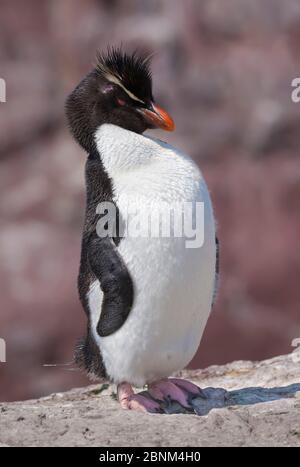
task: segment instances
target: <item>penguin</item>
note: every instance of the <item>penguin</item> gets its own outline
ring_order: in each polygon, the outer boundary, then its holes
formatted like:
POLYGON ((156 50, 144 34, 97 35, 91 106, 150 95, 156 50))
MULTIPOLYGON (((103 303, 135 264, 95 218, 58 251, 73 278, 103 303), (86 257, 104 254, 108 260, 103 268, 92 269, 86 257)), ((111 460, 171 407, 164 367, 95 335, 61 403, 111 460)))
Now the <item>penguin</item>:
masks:
POLYGON ((195 355, 212 308, 217 272, 217 248, 214 217, 211 199, 202 173, 190 157, 163 141, 143 133, 147 130, 157 128, 172 132, 175 126, 172 117, 155 102, 152 92, 152 78, 149 59, 138 52, 128 53, 122 48, 109 48, 104 52, 98 52, 96 65, 82 80, 67 98, 65 107, 69 128, 75 140, 87 154, 85 170, 86 192, 86 206, 78 281, 79 297, 87 319, 87 332, 75 350, 75 361, 92 379, 107 380, 117 385, 117 398, 122 408, 153 413, 167 413, 168 401, 173 401, 185 409, 193 411, 193 399, 204 396, 202 389, 190 382, 171 376, 185 368, 195 355), (124 234, 129 223, 128 202, 138 206, 147 214, 170 207, 181 211, 184 203, 203 206, 203 243, 196 248, 188 248, 186 235, 150 236, 124 234), (99 234, 98 227, 103 219, 104 233, 110 221, 114 228, 108 234, 99 234), (103 206, 113 207, 114 215, 105 216, 110 209, 101 210, 103 206), (138 394, 132 387, 147 388, 138 394))

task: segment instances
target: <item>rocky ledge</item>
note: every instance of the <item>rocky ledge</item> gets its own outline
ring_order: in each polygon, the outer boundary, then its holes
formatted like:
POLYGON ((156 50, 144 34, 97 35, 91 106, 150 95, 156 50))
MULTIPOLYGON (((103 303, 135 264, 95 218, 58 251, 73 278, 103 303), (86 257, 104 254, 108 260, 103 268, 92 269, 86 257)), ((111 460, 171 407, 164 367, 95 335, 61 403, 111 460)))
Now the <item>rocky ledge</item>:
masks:
POLYGON ((199 415, 188 413, 167 415, 147 414, 121 410, 114 397, 114 387, 106 385, 96 385, 55 394, 36 400, 0 404, 0 446, 146 446, 150 447, 159 446, 300 446, 300 354, 295 352, 289 355, 277 357, 260 362, 237 361, 223 366, 212 366, 203 370, 182 372, 182 376, 187 377, 205 389, 206 398, 197 408, 199 415))

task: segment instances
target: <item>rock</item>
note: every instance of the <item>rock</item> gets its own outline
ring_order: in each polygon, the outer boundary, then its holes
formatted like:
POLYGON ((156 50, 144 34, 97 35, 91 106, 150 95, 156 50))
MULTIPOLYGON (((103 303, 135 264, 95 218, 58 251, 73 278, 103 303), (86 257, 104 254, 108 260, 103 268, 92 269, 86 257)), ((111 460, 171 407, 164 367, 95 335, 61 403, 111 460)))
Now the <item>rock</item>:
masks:
POLYGON ((299 352, 259 362, 238 361, 222 366, 212 366, 203 370, 183 371, 181 376, 187 377, 203 387, 208 401, 203 400, 202 412, 207 415, 198 416, 194 414, 153 415, 121 410, 114 398, 113 387, 106 385, 91 386, 62 393, 58 393, 36 400, 0 404, 0 446, 173 446, 300 446, 300 377, 299 352))

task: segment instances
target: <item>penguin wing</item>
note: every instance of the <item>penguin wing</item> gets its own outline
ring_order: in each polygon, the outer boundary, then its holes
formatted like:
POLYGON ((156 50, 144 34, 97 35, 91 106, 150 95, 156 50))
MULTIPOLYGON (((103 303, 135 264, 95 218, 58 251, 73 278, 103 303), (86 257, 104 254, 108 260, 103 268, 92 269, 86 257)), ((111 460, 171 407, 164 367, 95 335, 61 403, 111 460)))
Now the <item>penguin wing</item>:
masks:
MULTIPOLYGON (((98 207, 100 203, 111 203, 115 204, 113 200, 113 190, 111 181, 104 169, 98 153, 93 152, 89 154, 86 165, 87 207, 85 223, 84 228, 80 278, 84 281, 84 277, 88 275, 90 270, 99 281, 101 289, 103 293, 102 306, 100 317, 97 327, 98 334, 102 337, 107 336, 115 332, 125 323, 133 304, 134 293, 132 279, 124 261, 118 251, 116 246, 122 240, 118 230, 114 229, 117 237, 113 238, 108 235, 102 236, 97 234, 97 225, 103 214, 99 214, 98 207)), ((116 206, 116 216, 112 215, 111 223, 119 229, 120 222, 121 222, 117 206, 116 206)))
POLYGON ((102 308, 99 321, 97 327, 97 331, 100 337, 104 337, 110 335, 118 330, 123 325, 127 318, 132 307, 134 295, 132 279, 127 268, 112 239, 108 237, 100 238, 96 232, 91 235, 88 245, 88 262, 93 273, 99 281, 103 295, 102 308))

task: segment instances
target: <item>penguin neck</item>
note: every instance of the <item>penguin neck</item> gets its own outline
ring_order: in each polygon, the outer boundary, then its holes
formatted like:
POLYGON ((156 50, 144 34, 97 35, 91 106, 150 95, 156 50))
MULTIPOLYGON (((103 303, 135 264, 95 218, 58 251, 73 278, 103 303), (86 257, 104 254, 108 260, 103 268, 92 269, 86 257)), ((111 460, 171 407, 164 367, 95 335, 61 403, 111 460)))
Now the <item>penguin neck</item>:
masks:
POLYGON ((120 172, 131 170, 139 166, 149 163, 154 154, 154 150, 155 140, 150 138, 112 124, 102 124, 97 130, 95 134, 95 141, 97 149, 105 169, 108 173, 110 175, 120 172))

